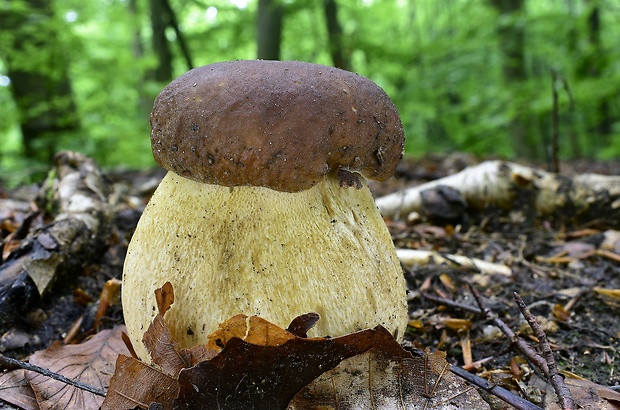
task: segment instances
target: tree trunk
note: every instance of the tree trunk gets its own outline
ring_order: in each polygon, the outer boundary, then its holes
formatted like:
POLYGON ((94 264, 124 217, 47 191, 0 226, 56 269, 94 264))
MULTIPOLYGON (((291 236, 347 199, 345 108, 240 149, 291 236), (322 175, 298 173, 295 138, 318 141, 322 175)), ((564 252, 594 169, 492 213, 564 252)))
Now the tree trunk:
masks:
POLYGON ((79 129, 79 121, 68 74, 68 57, 63 51, 67 49, 58 41, 59 33, 63 29, 62 22, 55 18, 50 0, 25 0, 8 2, 8 7, 0 9, 0 28, 10 40, 2 53, 6 62, 7 72, 12 84, 11 92, 19 112, 23 147, 25 157, 43 162, 50 162, 55 152, 58 139, 79 129))
MULTIPOLYGON (((604 48, 601 39, 602 26, 601 17, 601 9, 599 0, 587 0, 585 5, 590 7, 587 26, 588 48, 590 50, 582 62, 581 70, 584 77, 588 77, 601 78, 606 67, 608 59, 606 57, 604 48)), ((602 137, 611 135, 614 121, 611 115, 611 105, 609 99, 605 98, 598 102, 597 113, 596 117, 598 121, 596 129, 597 134, 602 137)), ((604 141, 601 145, 605 146, 607 145, 604 141)))
POLYGON ((279 60, 280 56, 280 47, 282 32, 282 24, 284 12, 283 8, 279 0, 259 0, 257 19, 257 58, 271 60, 279 60))
POLYGON ((172 54, 168 40, 166 36, 166 29, 171 23, 171 16, 166 7, 165 0, 150 0, 151 21, 152 35, 152 45, 153 51, 157 58, 157 65, 151 74, 154 80, 162 83, 170 81, 172 77, 172 54))
MULTIPOLYGON (((520 84, 527 80, 527 73, 525 61, 525 31, 523 25, 511 20, 505 23, 498 23, 497 32, 500 42, 500 49, 503 59, 502 68, 504 80, 509 88, 517 90, 520 84)), ((532 141, 528 136, 528 119, 520 113, 521 109, 517 106, 517 114, 512 120, 509 127, 516 155, 521 158, 540 158, 541 154, 536 148, 543 145, 536 141, 532 141)), ((513 17, 520 13, 524 12, 524 0, 491 0, 490 2, 502 17, 513 17)))
MULTIPOLYGON (((128 10, 131 17, 131 23, 133 30, 131 44, 134 58, 138 61, 144 59, 145 55, 142 32, 140 27, 141 15, 137 0, 129 0, 127 4, 128 10)), ((139 115, 143 118, 148 118, 153 104, 153 98, 146 90, 146 82, 148 81, 148 77, 147 73, 142 72, 136 79, 135 87, 139 95, 138 108, 139 115)))
POLYGON ((343 45, 343 40, 342 27, 337 15, 338 11, 338 6, 336 0, 324 0, 323 3, 326 21, 330 53, 334 66, 351 71, 352 67, 351 63, 350 56, 346 51, 343 45))

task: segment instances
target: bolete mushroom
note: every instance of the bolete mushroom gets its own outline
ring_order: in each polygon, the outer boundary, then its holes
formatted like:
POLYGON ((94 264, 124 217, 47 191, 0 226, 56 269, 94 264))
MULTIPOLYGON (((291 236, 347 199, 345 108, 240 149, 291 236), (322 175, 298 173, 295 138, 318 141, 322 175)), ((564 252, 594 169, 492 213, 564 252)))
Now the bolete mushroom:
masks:
POLYGON ((182 347, 203 343, 218 324, 239 313, 258 315, 285 328, 295 316, 317 311, 322 317, 309 335, 337 336, 381 324, 401 340, 407 324, 406 288, 403 274, 389 233, 363 177, 384 181, 392 175, 404 149, 403 127, 393 103, 380 87, 360 75, 326 66, 300 62, 238 61, 217 63, 193 69, 170 83, 157 97, 151 116, 151 142, 155 160, 169 171, 146 206, 130 244, 124 267, 122 301, 128 333, 140 358, 150 360, 141 341, 157 310, 153 291, 168 281, 173 285, 176 301, 164 318, 182 347))

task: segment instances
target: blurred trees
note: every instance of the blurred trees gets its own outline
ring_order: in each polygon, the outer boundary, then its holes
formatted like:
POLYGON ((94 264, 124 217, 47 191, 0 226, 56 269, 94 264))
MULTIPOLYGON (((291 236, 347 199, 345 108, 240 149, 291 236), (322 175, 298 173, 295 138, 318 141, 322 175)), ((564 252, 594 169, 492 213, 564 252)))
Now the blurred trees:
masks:
POLYGON ((49 0, 28 0, 21 2, 13 2, 0 9, 0 26, 3 32, 2 40, 6 74, 12 81, 11 94, 18 110, 18 122, 22 136, 23 152, 25 156, 41 161, 49 162, 55 152, 59 136, 74 133, 79 127, 79 119, 75 111, 75 105, 69 75, 69 65, 65 55, 62 34, 62 23, 58 20, 49 0))
POLYGON ((347 68, 373 79, 389 93, 400 111, 408 138, 407 151, 415 156, 429 151, 459 151, 543 160, 555 131, 559 137, 560 154, 565 157, 583 155, 607 158, 620 155, 620 48, 616 45, 620 34, 620 0, 319 0, 92 0, 0 0, 0 127, 0 178, 28 167, 43 159, 55 149, 76 149, 96 157, 103 165, 152 166, 148 137, 148 113, 154 96, 173 78, 195 66, 223 60, 256 58, 304 60, 347 68), (556 90, 559 129, 554 130, 552 90, 556 90), (26 126, 30 120, 45 132, 41 139, 26 126))

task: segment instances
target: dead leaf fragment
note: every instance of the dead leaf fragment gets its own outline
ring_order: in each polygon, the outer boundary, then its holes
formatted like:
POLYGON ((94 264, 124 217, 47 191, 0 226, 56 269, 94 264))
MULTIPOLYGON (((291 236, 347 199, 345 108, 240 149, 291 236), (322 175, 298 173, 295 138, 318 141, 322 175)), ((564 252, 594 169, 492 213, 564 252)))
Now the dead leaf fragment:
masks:
POLYGON ((2 374, 0 377, 0 399, 22 409, 29 410, 37 410, 39 409, 34 392, 28 382, 26 381, 23 369, 17 369, 2 374))
MULTIPOLYGON (((406 400, 439 409, 452 409, 455 402, 462 409, 479 409, 488 407, 473 390, 465 386, 462 380, 455 382, 444 356, 422 354, 417 359, 400 345, 387 330, 380 326, 336 338, 311 338, 301 337, 256 316, 237 315, 222 324, 209 337, 207 345, 181 350, 165 325, 163 316, 175 299, 171 287, 156 292, 159 312, 144 336, 143 341, 152 358, 153 364, 146 364, 133 357, 120 356, 102 410, 149 408, 155 403, 163 410, 180 409, 247 408, 286 409, 294 396, 300 399, 292 408, 317 408, 317 403, 324 399, 330 404, 335 394, 344 397, 344 401, 338 400, 337 407, 344 409, 343 404, 349 400, 359 409, 367 404, 359 399, 366 389, 379 410, 391 408, 380 404, 406 400), (349 363, 339 371, 337 387, 334 383, 335 374, 327 375, 327 391, 320 382, 316 388, 312 381, 341 364, 344 360, 349 363), (324 396, 313 397, 315 391, 324 396), (304 387, 303 395, 297 394, 304 387), (467 407, 470 402, 477 404, 467 407)), ((289 328, 302 335, 319 319, 317 314, 307 314, 294 319, 289 328)))
MULTIPOLYGON (((400 349, 402 355, 408 355, 384 328, 379 327, 332 339, 316 338, 309 339, 296 337, 289 333, 290 338, 281 344, 283 337, 263 338, 265 328, 259 325, 257 339, 270 345, 251 344, 236 337, 228 340, 225 347, 219 355, 192 368, 183 370, 179 376, 180 391, 178 399, 174 401, 174 409, 242 408, 250 403, 261 403, 261 408, 284 409, 299 390, 326 371, 332 369, 345 359, 365 352, 374 347, 385 347, 388 340, 393 340, 400 349)), ((262 319, 256 318, 256 323, 267 322, 262 319)), ((282 329, 276 333, 287 332, 282 329)))
MULTIPOLYGON (((576 409, 595 410, 620 410, 620 393, 609 388, 584 379, 579 379, 567 377, 565 383, 569 389, 574 400, 576 409)), ((531 383, 546 392, 546 396, 544 406, 545 410, 560 410, 555 392, 552 387, 543 380, 535 376, 531 383)))
MULTIPOLYGON (((127 349, 121 339, 121 334, 125 326, 119 326, 113 329, 101 331, 92 338, 81 344, 63 346, 59 344, 55 344, 43 351, 37 352, 30 357, 30 363, 50 370, 66 377, 103 390, 107 389, 111 376, 114 371, 114 364, 118 355, 128 353, 127 349)), ((37 401, 41 409, 90 408, 100 408, 104 398, 39 374, 27 371, 24 376, 32 387, 37 401)))
POLYGON ((170 307, 174 302, 174 294, 172 286, 170 282, 166 282, 162 287, 155 290, 156 301, 158 307, 158 311, 162 316, 168 311, 170 307))
POLYGON ((178 395, 178 384, 177 379, 135 358, 119 354, 116 365, 116 370, 111 380, 107 395, 101 406, 101 410, 130 410, 135 408, 148 409, 150 402, 158 402, 166 409, 172 409, 172 400, 178 395))
POLYGON ((467 410, 490 409, 489 405, 481 399, 476 390, 467 385, 464 381, 450 372, 448 364, 445 360, 445 353, 439 352, 405 356, 386 354, 380 350, 373 349, 363 354, 347 359, 334 369, 324 374, 297 394, 289 406, 288 410, 299 410, 311 408, 363 409, 384 410, 398 409, 417 410, 429 409, 450 410, 467 410))
POLYGON ((570 312, 569 312, 560 304, 555 304, 552 309, 553 315, 560 320, 564 322, 566 322, 570 320, 571 316, 570 312))
POLYGON ((457 318, 447 318, 443 320, 443 324, 448 328, 453 330, 462 331, 466 331, 471 329, 473 325, 473 324, 470 320, 457 318))
POLYGON ((620 289, 606 289, 604 288, 596 287, 592 289, 597 293, 604 296, 611 298, 617 301, 620 301, 620 289))

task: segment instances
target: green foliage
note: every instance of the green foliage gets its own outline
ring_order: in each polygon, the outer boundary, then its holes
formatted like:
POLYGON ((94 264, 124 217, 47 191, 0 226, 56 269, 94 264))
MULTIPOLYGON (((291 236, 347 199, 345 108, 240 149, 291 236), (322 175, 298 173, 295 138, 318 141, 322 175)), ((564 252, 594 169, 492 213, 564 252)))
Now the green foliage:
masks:
MULTIPOLYGON (((527 0, 524 10, 512 15, 500 15, 489 0, 337 0, 344 37, 344 53, 351 58, 353 69, 379 83, 393 99, 401 113, 407 136, 407 153, 417 156, 430 151, 465 151, 482 155, 514 156, 517 144, 535 144, 534 152, 542 157, 552 133, 552 71, 559 73, 556 85, 559 97, 561 153, 565 157, 583 155, 606 158, 620 155, 620 50, 616 44, 620 35, 619 0, 593 1, 527 0), (526 80, 510 81, 504 74, 506 44, 502 44, 497 30, 508 27, 524 29, 526 80), (593 35, 590 14, 598 4, 600 15, 599 41, 593 35), (517 121, 525 128, 526 140, 517 142, 513 131, 517 121)), ((165 85, 148 79, 157 62, 152 50, 148 0, 56 0, 52 3, 59 35, 52 50, 41 50, 41 59, 19 60, 20 51, 7 47, 14 32, 0 27, 0 76, 7 74, 7 63, 12 55, 26 68, 53 71, 42 53, 69 61, 69 75, 81 125, 81 132, 55 140, 56 149, 76 149, 94 157, 105 167, 144 167, 154 165, 150 155, 148 117, 152 100, 165 85)), ((170 0, 196 66, 224 60, 255 58, 256 0, 170 0)), ((324 12, 320 0, 280 0, 285 11, 281 58, 331 64, 324 12)), ((21 157, 18 110, 12 100, 9 87, 0 85, 0 109, 4 116, 0 124, 0 179, 23 175, 19 170, 36 165, 21 157)), ((188 71, 175 34, 171 29, 166 33, 172 47, 174 75, 188 71)), ((11 6, 27 14, 26 0, 0 0, 0 19, 11 6)), ((58 101, 39 102, 54 105, 58 101)))

